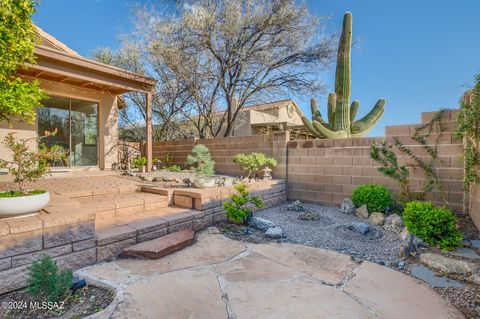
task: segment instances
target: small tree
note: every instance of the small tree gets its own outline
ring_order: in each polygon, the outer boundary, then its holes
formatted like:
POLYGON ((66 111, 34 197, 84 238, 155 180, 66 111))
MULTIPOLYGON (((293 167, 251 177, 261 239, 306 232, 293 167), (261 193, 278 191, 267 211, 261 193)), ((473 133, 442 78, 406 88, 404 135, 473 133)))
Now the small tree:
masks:
POLYGON ((192 149, 192 153, 188 155, 187 159, 187 163, 195 166, 191 168, 197 173, 208 175, 214 175, 214 169, 215 163, 212 158, 208 148, 202 144, 198 144, 192 149))
POLYGON ((233 162, 242 165, 242 169, 248 173, 246 178, 250 178, 251 174, 254 172, 256 172, 263 167, 268 167, 272 168, 278 165, 275 159, 267 157, 262 153, 258 153, 254 152, 248 155, 244 154, 238 154, 233 157, 233 162))
POLYGON ((66 296, 72 285, 72 281, 73 275, 71 270, 59 270, 56 263, 49 256, 44 255, 41 259, 32 263, 27 281, 28 286, 27 291, 34 298, 51 302, 57 302, 66 296))
MULTIPOLYGON (((19 139, 15 138, 15 133, 8 133, 4 140, 4 145, 12 151, 12 160, 8 161, 0 159, 0 168, 7 168, 14 177, 14 182, 18 184, 19 191, 23 194, 27 194, 25 183, 28 181, 33 181, 45 175, 49 170, 46 162, 61 159, 65 157, 64 150, 59 145, 54 145, 48 149, 42 142, 39 146, 39 151, 31 151, 28 145, 28 141, 36 139, 19 139)), ((51 133, 49 133, 43 137, 54 135, 51 133)))
POLYGON ((227 218, 232 222, 237 223, 241 223, 246 224, 252 213, 252 209, 245 206, 250 203, 259 208, 263 208, 264 204, 261 198, 257 196, 250 196, 247 184, 243 183, 240 183, 234 186, 238 193, 230 196, 230 201, 224 202, 224 208, 227 213, 227 218))
POLYGON ((9 122, 13 120, 23 121, 33 123, 35 119, 35 107, 39 106, 41 101, 46 98, 45 92, 39 88, 39 84, 37 81, 31 82, 25 82, 15 74, 18 67, 23 67, 24 63, 34 63, 34 45, 36 41, 36 35, 31 19, 32 14, 35 12, 36 0, 2 0, 0 3, 0 71, 0 119, 9 122))

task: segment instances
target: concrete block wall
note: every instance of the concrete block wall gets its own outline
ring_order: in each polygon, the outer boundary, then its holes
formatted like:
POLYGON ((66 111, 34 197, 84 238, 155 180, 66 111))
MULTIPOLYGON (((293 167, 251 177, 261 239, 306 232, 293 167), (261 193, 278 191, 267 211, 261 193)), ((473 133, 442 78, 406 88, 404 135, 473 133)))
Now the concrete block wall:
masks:
POLYGON ((480 186, 478 185, 472 185, 470 189, 469 196, 469 210, 468 210, 472 220, 474 222, 478 229, 480 229, 480 186))
MULTIPOLYGON (((396 187, 393 180, 382 175, 377 169, 378 165, 370 157, 370 145, 385 140, 392 142, 394 136, 398 136, 400 140, 412 150, 414 154, 421 157, 427 155, 422 147, 411 140, 410 136, 419 125, 402 125, 385 127, 386 137, 327 140, 293 141, 288 142, 288 198, 292 200, 297 199, 309 202, 337 205, 346 197, 350 196, 355 187, 364 184, 382 184, 395 191, 396 187)), ((456 139, 452 135, 454 128, 455 111, 450 111, 445 114, 442 120, 443 131, 439 140, 439 160, 434 164, 440 178, 443 192, 435 192, 428 194, 427 199, 442 205, 447 204, 456 211, 463 211, 463 201, 464 197, 462 181, 463 175, 463 165, 461 145, 461 141, 456 139)), ((417 187, 425 181, 421 170, 417 169, 410 172, 413 188, 417 187)), ((431 119, 435 112, 422 113, 422 122, 425 123, 431 119)), ((404 163, 410 160, 409 157, 399 156, 400 163, 404 163)), ((436 131, 428 140, 433 143, 438 133, 436 131)))

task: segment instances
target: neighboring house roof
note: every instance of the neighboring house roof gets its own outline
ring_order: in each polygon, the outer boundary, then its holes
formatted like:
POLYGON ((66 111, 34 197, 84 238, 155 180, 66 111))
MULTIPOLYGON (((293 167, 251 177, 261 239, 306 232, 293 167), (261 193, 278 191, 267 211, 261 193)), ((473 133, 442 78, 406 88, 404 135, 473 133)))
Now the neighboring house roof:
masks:
MULTIPOLYGON (((252 111, 262 111, 274 109, 280 109, 280 108, 288 106, 290 104, 294 105, 298 114, 303 117, 303 113, 299 106, 296 104, 294 100, 290 99, 283 99, 285 100, 281 100, 268 102, 244 106, 240 111, 241 112, 254 110, 252 111)), ((216 115, 220 115, 224 114, 226 110, 222 110, 214 113, 216 115)))
POLYGON ((19 67, 17 73, 24 76, 68 84, 85 88, 109 92, 113 94, 120 94, 133 91, 140 92, 149 92, 154 88, 156 83, 155 79, 85 58, 54 37, 47 33, 37 26, 35 26, 36 32, 40 39, 40 44, 35 45, 36 64, 25 63, 25 67, 19 67))

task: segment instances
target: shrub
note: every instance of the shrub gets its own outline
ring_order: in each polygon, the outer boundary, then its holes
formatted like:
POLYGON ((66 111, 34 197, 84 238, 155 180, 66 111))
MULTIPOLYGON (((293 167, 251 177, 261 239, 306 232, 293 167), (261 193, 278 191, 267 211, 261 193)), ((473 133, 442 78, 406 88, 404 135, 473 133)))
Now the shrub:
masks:
POLYGON ((381 212, 388 208, 391 204, 391 194, 389 190, 385 187, 380 185, 362 185, 354 189, 352 195, 352 201, 357 208, 363 205, 367 206, 369 212, 381 212))
POLYGON ((242 165, 242 169, 246 172, 248 172, 246 178, 250 177, 252 173, 257 171, 263 167, 273 167, 277 166, 277 162, 275 159, 267 157, 262 153, 254 153, 256 152, 247 155, 245 154, 238 154, 233 157, 233 162, 242 165))
POLYGON ((449 209, 442 207, 436 207, 430 202, 413 201, 406 204, 403 215, 404 222, 409 232, 419 237, 429 244, 438 246, 443 250, 448 250, 458 246, 463 237, 456 224, 456 217, 449 209))
MULTIPOLYGON (((26 195, 27 191, 25 188, 28 181, 34 181, 40 178, 50 171, 46 162, 64 158, 65 156, 64 150, 59 145, 53 145, 51 148, 47 147, 42 143, 40 143, 38 151, 31 151, 28 144, 31 140, 37 138, 23 139, 14 137, 16 133, 8 133, 4 139, 4 145, 12 152, 12 160, 10 161, 0 159, 0 168, 7 168, 14 178, 14 182, 18 185, 18 191, 22 194, 26 195)), ((38 138, 38 140, 47 136, 53 136, 57 133, 56 132, 46 132, 45 136, 38 138)))
POLYGON ((187 163, 195 166, 191 168, 197 173, 208 175, 214 175, 214 169, 215 163, 212 159, 211 155, 208 148, 202 144, 198 144, 192 149, 192 153, 187 156, 187 163))
POLYGON ((224 202, 224 208, 226 211, 228 220, 235 223, 241 223, 246 224, 247 220, 251 216, 252 210, 245 206, 251 202, 255 207, 259 208, 263 208, 264 206, 263 200, 257 196, 250 196, 247 184, 243 183, 235 184, 235 188, 238 194, 232 194, 230 197, 230 201, 224 202))
POLYGON ((44 255, 41 259, 32 263, 28 277, 27 283, 28 285, 27 292, 34 298, 51 302, 56 302, 64 298, 71 288, 73 275, 71 270, 59 270, 55 262, 49 256, 44 255))
POLYGON ((178 165, 172 165, 168 166, 164 166, 161 168, 171 172, 179 172, 183 169, 178 165))
POLYGON ((132 161, 132 168, 139 168, 145 166, 147 163, 147 158, 144 156, 139 156, 141 157, 134 158, 132 161))

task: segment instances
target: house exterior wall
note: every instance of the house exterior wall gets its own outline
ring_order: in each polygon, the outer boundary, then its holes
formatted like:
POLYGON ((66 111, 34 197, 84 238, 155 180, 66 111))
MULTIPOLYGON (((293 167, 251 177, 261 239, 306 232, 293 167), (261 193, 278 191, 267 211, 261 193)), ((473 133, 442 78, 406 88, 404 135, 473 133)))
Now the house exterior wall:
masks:
MULTIPOLYGON (((69 85, 64 83, 44 80, 41 80, 41 87, 46 91, 48 95, 64 97, 90 101, 98 103, 98 165, 100 169, 110 169, 113 163, 117 161, 118 122, 117 119, 117 96, 115 95, 69 85)), ((11 127, 5 123, 0 123, 0 142, 3 142, 4 137, 10 132, 17 132, 17 136, 21 138, 31 138, 30 145, 32 149, 36 149, 37 145, 36 137, 38 137, 37 130, 37 126, 23 123, 12 123, 11 127)), ((10 159, 10 153, 3 144, 0 144, 0 158, 5 159, 10 159)))

